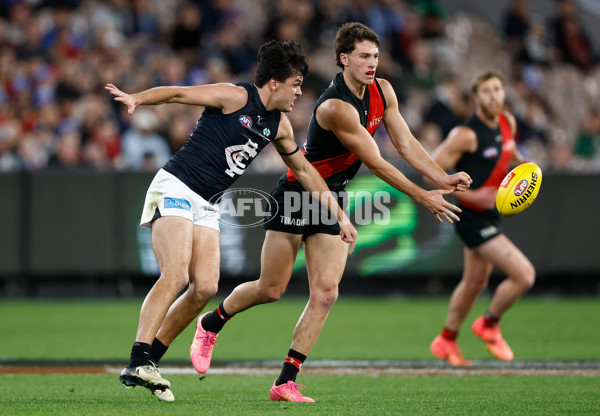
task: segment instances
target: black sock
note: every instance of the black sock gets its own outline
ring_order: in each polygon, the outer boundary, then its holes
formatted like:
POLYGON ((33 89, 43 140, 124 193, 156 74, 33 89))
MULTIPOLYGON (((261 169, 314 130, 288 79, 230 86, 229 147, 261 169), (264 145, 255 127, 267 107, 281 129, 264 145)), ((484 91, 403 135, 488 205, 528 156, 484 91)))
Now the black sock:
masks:
POLYGON ((134 342, 131 352, 130 362, 128 367, 133 368, 150 364, 151 353, 152 347, 150 344, 138 342, 134 342))
POLYGON ((151 348, 151 356, 150 360, 157 365, 164 355, 169 347, 169 346, 165 345, 157 338, 155 338, 152 344, 151 348))
POLYGON ((285 361, 283 365, 282 370, 275 384, 278 386, 286 383, 289 381, 295 381, 298 373, 303 363, 307 357, 304 355, 292 349, 288 350, 288 356, 285 361))
POLYGON ((208 314, 202 319, 201 323, 204 330, 209 331, 217 334, 232 317, 231 315, 227 314, 225 310, 222 302, 215 310, 208 314))

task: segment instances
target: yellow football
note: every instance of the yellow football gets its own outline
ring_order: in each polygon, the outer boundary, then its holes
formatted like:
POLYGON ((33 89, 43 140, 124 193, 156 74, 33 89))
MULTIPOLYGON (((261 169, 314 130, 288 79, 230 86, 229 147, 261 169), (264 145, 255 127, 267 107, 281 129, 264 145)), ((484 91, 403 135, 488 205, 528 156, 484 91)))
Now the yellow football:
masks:
POLYGON ((535 163, 523 163, 515 168, 506 175, 498 189, 496 197, 496 208, 503 216, 510 216, 518 214, 523 211, 533 203, 537 196, 542 182, 542 171, 535 163))

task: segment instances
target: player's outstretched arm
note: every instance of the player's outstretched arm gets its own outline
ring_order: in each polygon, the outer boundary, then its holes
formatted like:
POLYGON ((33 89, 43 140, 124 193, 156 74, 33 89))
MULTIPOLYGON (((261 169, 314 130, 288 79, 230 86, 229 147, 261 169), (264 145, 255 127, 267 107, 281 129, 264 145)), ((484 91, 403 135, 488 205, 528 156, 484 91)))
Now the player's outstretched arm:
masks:
POLYGON ((178 103, 192 105, 213 107, 221 109, 225 113, 229 113, 237 110, 245 105, 247 98, 247 93, 245 89, 228 83, 221 83, 187 87, 169 86, 162 86, 153 88, 133 94, 129 94, 122 91, 113 84, 106 84, 105 89, 115 96, 114 100, 123 103, 127 109, 129 114, 132 114, 139 105, 156 105, 166 103, 178 103))
POLYGON ((332 131, 345 147, 354 154, 377 176, 389 184, 425 206, 440 222, 444 219, 452 223, 454 219, 459 221, 458 216, 453 212, 461 212, 460 208, 443 199, 443 195, 453 192, 453 190, 439 190, 427 191, 408 179, 405 175, 388 162, 382 158, 378 147, 374 140, 365 128, 361 125, 357 111, 349 104, 337 99, 329 99, 321 104, 316 111, 317 121, 322 128, 332 131))
POLYGON ((459 172, 452 175, 448 175, 445 169, 434 161, 420 143, 413 135, 404 119, 399 111, 398 103, 396 95, 390 83, 384 79, 380 79, 379 81, 386 100, 386 108, 383 119, 384 124, 392 143, 402 157, 419 172, 422 174, 435 186, 442 189, 449 189, 455 191, 464 191, 469 187, 472 181, 469 175, 464 172, 459 172))
POLYGON ((338 203, 336 199, 329 189, 326 183, 319 173, 308 161, 298 147, 293 137, 293 130, 290 122, 286 115, 282 113, 282 116, 277 137, 273 143, 280 154, 284 162, 294 173, 306 191, 318 194, 320 202, 334 215, 340 226, 341 231, 340 236, 342 240, 350 244, 349 253, 352 254, 357 236, 357 231, 338 203))

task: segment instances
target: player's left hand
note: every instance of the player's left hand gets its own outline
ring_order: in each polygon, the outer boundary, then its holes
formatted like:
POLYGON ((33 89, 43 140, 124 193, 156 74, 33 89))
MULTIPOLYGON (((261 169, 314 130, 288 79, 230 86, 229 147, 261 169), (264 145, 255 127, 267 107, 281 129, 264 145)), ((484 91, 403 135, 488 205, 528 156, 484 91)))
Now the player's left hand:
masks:
POLYGON ((123 103, 127 109, 129 114, 133 114, 134 111, 137 105, 133 96, 129 94, 125 93, 112 84, 106 84, 105 89, 115 96, 114 100, 123 103))
POLYGON ((457 191, 462 192, 469 188, 472 182, 473 182, 470 176, 466 172, 461 171, 451 175, 447 175, 444 180, 445 189, 450 189, 453 191, 457 191))

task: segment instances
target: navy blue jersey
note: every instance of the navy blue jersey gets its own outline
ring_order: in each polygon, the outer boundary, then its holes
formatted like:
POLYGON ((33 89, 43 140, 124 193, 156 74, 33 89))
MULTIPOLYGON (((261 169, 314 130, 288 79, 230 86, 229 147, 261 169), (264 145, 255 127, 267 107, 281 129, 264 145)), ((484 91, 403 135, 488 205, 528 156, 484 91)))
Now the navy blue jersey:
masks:
MULTIPOLYGON (((377 80, 366 88, 362 99, 353 94, 345 84, 342 73, 338 73, 329 86, 319 98, 309 124, 307 142, 303 149, 307 159, 317 170, 325 180, 328 186, 335 189, 342 188, 354 177, 361 165, 361 161, 342 144, 333 132, 325 130, 318 124, 314 113, 319 105, 328 99, 339 99, 352 105, 359 114, 361 124, 372 136, 382 120, 386 105, 383 93, 377 80)), ((290 169, 285 177, 290 181, 297 181, 296 175, 290 169)))
POLYGON ((281 117, 281 111, 268 111, 260 99, 257 88, 251 84, 242 83, 237 85, 245 88, 248 93, 248 100, 245 106, 231 114, 223 114, 219 109, 207 107, 202 114, 185 144, 162 168, 172 174, 207 201, 216 202, 213 197, 227 189, 238 179, 253 160, 272 139, 276 137, 281 117))

